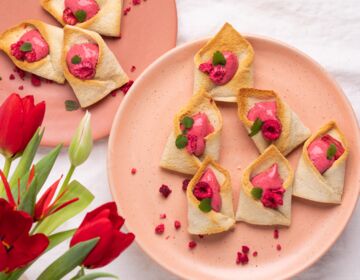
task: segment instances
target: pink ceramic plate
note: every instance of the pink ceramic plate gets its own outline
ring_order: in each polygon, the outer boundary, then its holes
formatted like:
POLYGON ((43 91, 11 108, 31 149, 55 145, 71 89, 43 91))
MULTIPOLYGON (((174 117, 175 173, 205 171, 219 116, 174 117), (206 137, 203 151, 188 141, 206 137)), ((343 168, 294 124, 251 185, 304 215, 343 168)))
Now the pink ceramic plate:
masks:
MULTIPOLYGON (((131 6, 131 11, 122 18, 121 39, 106 39, 106 41, 131 79, 135 80, 143 70, 158 57, 176 45, 177 29, 177 20, 175 0, 161 0, 141 1, 140 5, 132 6, 132 0, 124 0, 124 9, 131 6), (135 71, 131 72, 132 65, 136 67, 135 71)), ((29 76, 24 82, 16 76, 16 80, 9 80, 9 75, 13 73, 14 66, 6 55, 1 52, 0 57, 0 75, 2 79, 0 83, 0 103, 12 92, 18 92, 23 95, 28 94, 33 94, 36 100, 46 100, 47 110, 44 123, 46 130, 42 145, 53 146, 61 142, 69 144, 72 135, 78 123, 84 114, 83 110, 69 112, 65 110, 64 100, 77 100, 68 84, 62 85, 43 83, 41 87, 36 88, 31 85, 29 76), (17 89, 20 85, 24 85, 24 90, 17 89)), ((40 7, 39 0, 13 0, 3 1, 0 11, 0 33, 21 21, 31 18, 39 19, 51 24, 58 25, 60 24, 40 7)), ((124 95, 120 92, 114 96, 110 95, 101 102, 89 108, 92 115, 93 134, 95 139, 103 138, 109 135, 112 122, 117 109, 124 95)))
MULTIPOLYGON (((360 175, 358 163, 360 159, 360 140, 358 126, 351 107, 340 89, 318 64, 302 53, 281 43, 268 39, 251 36, 248 37, 255 50, 255 87, 275 90, 284 98, 303 121, 313 132, 328 120, 335 119, 343 130, 349 142, 351 152, 346 173, 346 183, 342 206, 323 206, 293 199, 293 221, 290 228, 281 228, 279 240, 273 238, 273 227, 261 227, 240 223, 236 224, 235 231, 201 238, 187 234, 187 203, 182 187, 184 176, 160 169, 158 165, 166 140, 171 130, 174 115, 189 99, 192 94, 193 78, 193 55, 205 44, 205 40, 190 43, 173 50, 163 56, 144 72, 117 113, 110 138, 108 166, 111 189, 122 213, 127 219, 126 224, 129 230, 135 232, 138 244, 157 262, 175 274, 188 279, 277 279, 290 277, 308 267, 323 255, 341 234, 352 213, 358 197, 360 175), (257 258, 250 256, 250 264, 243 266, 235 264, 236 252, 241 249, 241 245, 248 245, 252 252, 256 250, 258 254, 257 258), (160 184, 168 184, 173 191, 166 200, 159 193, 160 184), (153 234, 155 226, 163 222, 166 227, 164 235, 153 234), (189 240, 195 240, 198 244, 194 250, 189 250, 188 245, 189 240), (181 220, 182 227, 177 232, 174 228, 174 220, 181 220), (166 213, 167 217, 164 221, 159 219, 159 213, 166 213), (133 176, 130 171, 134 167, 138 172, 133 176), (277 244, 281 245, 282 251, 276 250, 277 244)), ((237 206, 240 178, 245 167, 259 155, 237 117, 236 104, 218 104, 224 119, 221 148, 221 164, 231 172, 235 207, 237 206)), ((300 148, 289 157, 293 167, 297 164, 300 148)))

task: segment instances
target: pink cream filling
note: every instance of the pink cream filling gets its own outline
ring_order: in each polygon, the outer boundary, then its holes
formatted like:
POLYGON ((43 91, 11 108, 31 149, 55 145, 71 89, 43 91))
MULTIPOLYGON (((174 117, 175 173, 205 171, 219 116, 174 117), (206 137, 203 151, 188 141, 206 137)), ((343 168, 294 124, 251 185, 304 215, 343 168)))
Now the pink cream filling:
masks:
POLYGON ((220 212, 222 203, 221 202, 220 190, 220 186, 214 173, 210 168, 207 168, 200 179, 199 182, 204 182, 208 184, 212 190, 211 206, 214 211, 219 212, 220 212))
POLYGON ((344 153, 344 148, 340 142, 328 134, 314 140, 307 148, 310 159, 319 172, 322 174, 331 167, 334 162, 344 153), (330 159, 327 158, 327 151, 330 146, 330 144, 334 144, 336 147, 336 151, 335 156, 330 159))
POLYGON ((100 7, 99 6, 95 0, 65 0, 64 5, 65 3, 65 8, 63 16, 64 21, 68 24, 75 25, 78 21, 75 16, 76 12, 81 10, 86 12, 86 17, 84 21, 86 21, 93 17, 97 14, 100 9, 100 7))
POLYGON ((206 146, 205 137, 214 131, 214 129, 209 120, 206 114, 201 112, 191 117, 194 121, 192 128, 188 130, 187 134, 186 135, 188 139, 188 143, 186 147, 187 151, 191 154, 193 154, 197 156, 201 156, 204 152, 206 146))
POLYGON ((276 209, 278 206, 283 205, 283 194, 285 193, 285 189, 283 187, 283 181, 278 171, 278 164, 275 163, 270 167, 264 171, 259 173, 251 179, 251 182, 254 187, 261 188, 263 192, 261 199, 262 204, 266 207, 276 209))
POLYGON ((67 65, 70 72, 72 74, 76 77, 83 80, 91 79, 95 76, 96 72, 96 67, 98 60, 99 53, 99 49, 96 44, 88 43, 82 44, 76 44, 71 47, 67 54, 66 59, 67 65), (79 56, 81 60, 79 63, 75 64, 72 61, 75 56, 79 56))
POLYGON ((277 110, 275 101, 270 101, 266 102, 257 102, 249 111, 247 117, 250 121, 254 121, 258 118, 263 121, 270 120, 277 120, 277 115, 276 117, 277 110))
POLYGON ((199 66, 199 70, 209 75, 209 77, 212 81, 214 83, 217 85, 223 85, 229 82, 235 74, 238 68, 238 58, 234 53, 227 51, 223 51, 223 55, 226 61, 226 65, 213 65, 211 61, 203 63, 199 66))
POLYGON ((17 43, 11 45, 11 52, 13 56, 20 60, 25 60, 28 62, 33 62, 38 61, 45 57, 49 54, 49 47, 47 43, 42 36, 38 30, 32 29, 21 36, 21 37, 17 43), (23 52, 20 48, 25 43, 30 43, 32 50, 27 52, 23 52))

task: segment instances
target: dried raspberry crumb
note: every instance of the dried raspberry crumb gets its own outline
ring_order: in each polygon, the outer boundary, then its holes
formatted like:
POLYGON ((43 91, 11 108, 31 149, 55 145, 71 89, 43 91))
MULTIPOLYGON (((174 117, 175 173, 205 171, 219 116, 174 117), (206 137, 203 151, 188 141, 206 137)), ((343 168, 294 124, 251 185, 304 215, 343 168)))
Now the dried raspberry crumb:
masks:
POLYGON ((52 80, 46 79, 44 77, 44 81, 49 84, 52 84, 54 82, 52 80))
POLYGON ((10 74, 9 79, 11 80, 15 80, 15 76, 12 74, 10 74))
POLYGON ((15 67, 14 70, 15 73, 17 73, 20 79, 24 80, 25 76, 26 76, 26 72, 23 70, 17 67, 15 67))
POLYGON ((131 174, 134 174, 132 175, 136 174, 137 170, 136 168, 132 168, 131 170, 131 174))
POLYGON ((130 6, 126 8, 125 8, 123 13, 125 17, 131 10, 131 7, 130 6))
POLYGON ((184 179, 182 183, 182 188, 185 192, 187 189, 188 185, 190 181, 190 179, 184 179))
POLYGON ((252 257, 257 257, 258 253, 257 251, 254 251, 252 255, 254 256, 252 257))
POLYGON ((250 250, 251 249, 247 246, 246 245, 242 246, 242 251, 244 254, 248 254, 250 250))
POLYGON ((188 246, 190 249, 194 249, 197 245, 198 244, 194 241, 190 241, 188 244, 188 246))
POLYGON ((282 248, 280 244, 277 244, 276 248, 279 252, 282 248))
POLYGON ((136 69, 137 68, 133 65, 130 70, 132 72, 134 72, 136 69))
POLYGON ((132 0, 133 5, 139 5, 141 2, 141 0, 132 0))
POLYGON ((118 92, 116 91, 118 90, 115 90, 110 93, 112 97, 116 97, 118 92))
POLYGON ((40 77, 39 77, 36 75, 32 74, 31 77, 31 81, 32 85, 36 87, 41 86, 41 81, 40 77))
POLYGON ((198 235, 199 238, 203 239, 204 237, 204 235, 198 235))
POLYGON ((160 224, 156 226, 155 229, 155 233, 158 234, 163 234, 165 229, 165 225, 164 224, 160 224))
POLYGON ((247 254, 244 254, 240 252, 237 252, 236 264, 240 264, 244 265, 248 263, 249 261, 247 254))
POLYGON ((133 84, 134 82, 133 80, 129 80, 128 82, 121 87, 120 88, 120 89, 123 93, 125 95, 133 84))
POLYGON ((170 195, 172 191, 167 185, 164 184, 160 187, 159 192, 166 198, 170 195))
POLYGON ((22 85, 18 87, 19 90, 23 90, 24 88, 24 86, 22 85))
POLYGON ((274 239, 278 239, 279 237, 279 230, 278 229, 274 229, 273 235, 274 239))
POLYGON ((165 238, 167 241, 170 237, 171 236, 166 236, 165 238))
POLYGON ((176 220, 174 223, 174 226, 176 230, 180 229, 181 225, 180 221, 176 220))
POLYGON ((166 217, 167 217, 165 213, 161 213, 163 214, 160 214, 160 219, 166 219, 166 217))

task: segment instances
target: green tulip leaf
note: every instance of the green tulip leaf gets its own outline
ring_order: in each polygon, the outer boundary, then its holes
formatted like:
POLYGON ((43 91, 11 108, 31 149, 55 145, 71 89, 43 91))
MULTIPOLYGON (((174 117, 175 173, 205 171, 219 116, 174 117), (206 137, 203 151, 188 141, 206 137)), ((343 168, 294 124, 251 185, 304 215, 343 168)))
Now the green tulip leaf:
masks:
POLYGON ((76 231, 76 229, 72 229, 70 230, 64 231, 56 233, 52 235, 48 236, 49 242, 50 242, 46 250, 47 253, 49 251, 66 240, 73 236, 76 231))
POLYGON ((21 197, 21 202, 18 208, 18 209, 28 213, 31 216, 35 215, 34 214, 34 210, 36 202, 36 197, 37 183, 38 181, 37 176, 35 176, 26 192, 24 197, 22 199, 21 197))
POLYGON ((50 279, 55 280, 59 280, 61 279, 78 266, 82 264, 82 263, 98 242, 100 238, 97 238, 79 243, 74 246, 56 260, 49 266, 45 269, 37 279, 38 280, 45 280, 50 279))
MULTIPOLYGON (((35 164, 35 174, 37 178, 36 194, 38 194, 44 184, 50 173, 59 154, 61 150, 62 146, 63 145, 58 145, 46 155, 35 164)), ((30 174, 30 170, 28 170, 26 174, 21 178, 20 183, 20 197, 21 199, 25 196, 26 192, 26 187, 28 183, 28 179, 30 174)), ((15 185, 11 185, 13 194, 16 199, 18 196, 18 191, 17 182, 13 184, 15 185)))
POLYGON ((43 233, 47 235, 51 234, 51 233, 61 225, 68 220, 72 218, 84 210, 93 201, 94 197, 91 192, 78 182, 79 181, 74 180, 67 187, 68 191, 62 196, 54 206, 55 208, 63 203, 75 198, 80 199, 57 212, 49 216, 39 223, 36 228, 35 233, 43 233))
POLYGON ((34 135, 26 147, 16 168, 13 173, 9 182, 9 183, 12 188, 17 187, 18 181, 18 179, 23 177, 28 171, 30 169, 38 148, 44 133, 44 130, 40 130, 40 128, 39 128, 34 135))
POLYGON ((76 278, 76 280, 91 280, 101 278, 111 278, 118 279, 118 277, 114 275, 109 273, 99 272, 95 272, 93 273, 87 274, 80 277, 76 278))

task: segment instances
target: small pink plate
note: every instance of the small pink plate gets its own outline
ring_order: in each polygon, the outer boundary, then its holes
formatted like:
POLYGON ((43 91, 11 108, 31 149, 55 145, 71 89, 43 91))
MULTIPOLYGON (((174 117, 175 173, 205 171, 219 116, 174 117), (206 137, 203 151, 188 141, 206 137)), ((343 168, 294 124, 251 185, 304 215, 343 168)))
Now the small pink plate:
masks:
MULTIPOLYGON (((122 17, 121 30, 121 39, 106 38, 106 42, 117 57, 125 71, 132 80, 136 79, 143 70, 158 57, 176 45, 177 29, 177 16, 175 0, 157 0, 141 1, 140 5, 132 5, 132 0, 124 0, 123 8, 131 7, 130 13, 122 17), (136 67, 135 71, 131 71, 132 66, 136 67)), ((42 144, 48 146, 53 146, 60 143, 69 144, 72 136, 85 111, 80 109, 76 111, 66 111, 64 104, 66 100, 77 100, 69 84, 63 85, 44 83, 39 87, 32 87, 29 74, 24 82, 15 74, 16 80, 10 80, 9 76, 13 73, 14 66, 11 61, 5 54, 0 52, 0 75, 2 79, 0 83, 0 103, 11 93, 16 92, 22 95, 31 94, 35 96, 36 101, 45 100, 47 107, 44 125, 46 129, 42 144), (18 89, 21 85, 25 86, 23 90, 18 89)), ((0 11, 0 33, 24 20, 32 18, 41 20, 54 25, 61 26, 55 19, 42 9, 38 0, 13 0, 3 1, 0 11)), ((89 108, 92 115, 93 138, 98 139, 109 136, 111 125, 117 109, 123 98, 123 93, 117 90, 115 96, 109 95, 104 100, 89 108)))
MULTIPOLYGON (((171 130, 174 115, 189 99, 192 94, 193 78, 193 55, 206 43, 206 39, 187 44, 170 51, 155 62, 143 73, 118 111, 111 132, 108 156, 108 168, 111 190, 121 212, 126 218, 127 229, 135 233, 138 244, 157 262, 175 274, 186 279, 272 279, 289 278, 310 266, 326 252, 339 236, 348 222, 358 198, 360 175, 359 165, 360 157, 360 144, 359 129, 351 107, 341 90, 332 79, 317 63, 302 53, 286 45, 270 39, 253 36, 247 36, 255 51, 255 87, 265 89, 272 89, 278 92, 313 132, 330 119, 336 120, 348 139, 351 151, 346 172, 346 182, 342 205, 328 206, 314 204, 294 199, 293 205, 292 227, 279 229, 280 235, 279 239, 274 239, 273 234, 274 227, 259 227, 237 222, 234 231, 202 238, 187 234, 187 207, 186 198, 182 188, 182 180, 186 177, 159 168, 159 161, 167 138, 171 130), (243 244, 251 248, 249 265, 235 265, 236 252, 240 250, 243 244), (173 191, 166 200, 159 193, 160 184, 167 184, 173 191), (153 228, 160 223, 165 223, 165 231, 163 235, 156 235, 153 228), (187 246, 190 240, 197 241, 197 247, 191 251, 187 246), (174 230, 174 220, 179 220, 182 225, 180 230, 174 230), (165 212, 168 218, 161 220, 158 216, 165 212), (131 175, 131 168, 137 168, 137 174, 131 175), (254 251, 259 252, 257 257, 251 256, 254 251), (283 250, 277 250, 278 243, 283 250)), ((237 106, 233 104, 218 104, 224 119, 224 125, 221 140, 221 164, 231 172, 235 208, 237 206, 240 180, 243 170, 259 155, 253 143, 249 138, 237 117, 237 106)), ((288 157, 295 168, 300 153, 300 148, 288 157)))

